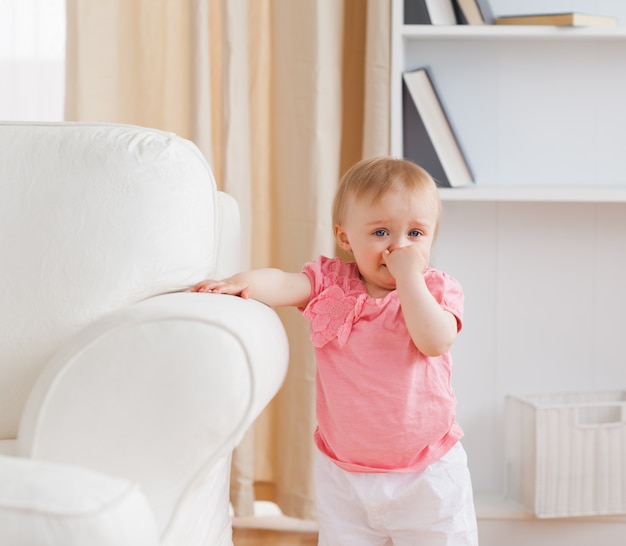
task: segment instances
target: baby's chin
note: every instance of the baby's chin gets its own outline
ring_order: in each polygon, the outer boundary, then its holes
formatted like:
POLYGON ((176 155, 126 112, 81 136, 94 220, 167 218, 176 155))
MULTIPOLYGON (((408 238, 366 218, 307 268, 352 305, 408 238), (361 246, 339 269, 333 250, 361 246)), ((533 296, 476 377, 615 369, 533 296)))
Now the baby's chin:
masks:
POLYGON ((392 291, 396 289, 396 282, 394 278, 389 275, 388 274, 388 278, 387 278, 375 283, 376 287, 377 288, 381 290, 392 291))
POLYGON ((396 284, 392 277, 389 276, 390 282, 386 280, 376 279, 365 279, 361 277, 366 287, 368 294, 372 297, 377 298, 384 297, 388 293, 396 289, 396 284))

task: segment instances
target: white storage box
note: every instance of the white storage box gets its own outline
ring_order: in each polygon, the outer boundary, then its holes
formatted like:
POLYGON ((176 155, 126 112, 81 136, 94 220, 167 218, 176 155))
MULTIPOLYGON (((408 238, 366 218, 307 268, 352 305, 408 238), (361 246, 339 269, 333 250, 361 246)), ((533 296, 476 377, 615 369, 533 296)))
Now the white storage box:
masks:
POLYGON ((602 391, 508 396, 506 402, 506 447, 508 496, 539 517, 563 517, 625 514, 626 507, 626 391, 602 391))

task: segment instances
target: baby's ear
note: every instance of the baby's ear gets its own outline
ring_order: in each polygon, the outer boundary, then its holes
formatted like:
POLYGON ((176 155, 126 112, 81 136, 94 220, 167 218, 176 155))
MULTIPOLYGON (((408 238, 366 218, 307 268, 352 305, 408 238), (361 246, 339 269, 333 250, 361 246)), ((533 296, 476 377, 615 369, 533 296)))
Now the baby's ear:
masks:
POLYGON ((337 244, 343 251, 351 252, 351 247, 346 234, 342 229, 341 225, 334 225, 334 233, 337 244))

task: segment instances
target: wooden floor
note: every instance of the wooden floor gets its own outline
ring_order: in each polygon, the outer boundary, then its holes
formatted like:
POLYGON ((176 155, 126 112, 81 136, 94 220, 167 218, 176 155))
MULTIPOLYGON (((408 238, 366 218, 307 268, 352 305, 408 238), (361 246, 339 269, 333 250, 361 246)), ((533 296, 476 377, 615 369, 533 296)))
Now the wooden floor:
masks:
POLYGON ((262 529, 235 528, 233 531, 233 540, 234 546, 317 546, 317 533, 313 532, 304 532, 282 531, 262 529))

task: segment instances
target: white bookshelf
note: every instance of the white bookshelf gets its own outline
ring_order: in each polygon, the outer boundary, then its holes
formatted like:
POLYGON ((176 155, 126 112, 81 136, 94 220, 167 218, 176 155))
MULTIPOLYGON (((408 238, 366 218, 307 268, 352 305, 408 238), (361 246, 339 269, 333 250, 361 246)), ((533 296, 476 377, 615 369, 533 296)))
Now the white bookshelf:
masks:
POLYGON ((594 187, 590 184, 589 186, 573 187, 551 187, 545 186, 539 187, 527 186, 477 186, 458 188, 440 188, 440 195, 443 201, 469 201, 500 202, 555 202, 572 203, 576 202, 587 203, 626 203, 626 187, 594 187))
MULTIPOLYGON (((626 94, 626 28, 590 28, 463 26, 442 27, 422 25, 403 25, 396 21, 399 29, 393 36, 392 70, 395 75, 422 66, 429 66, 436 86, 473 171, 478 187, 522 186, 559 187, 626 187, 626 158, 622 128, 626 126, 626 109, 623 105, 626 94)), ((395 99, 392 103, 392 154, 402 155, 401 102, 395 99)), ((395 76, 392 80, 392 97, 401 96, 401 79, 395 76)), ((395 19, 401 16, 401 10, 396 10, 395 19)))
POLYGON ((528 40, 544 39, 553 40, 622 40, 626 38, 626 29, 622 27, 566 27, 536 26, 460 25, 456 26, 410 25, 400 24, 400 35, 407 40, 430 40, 434 38, 442 38, 453 40, 473 39, 478 40, 528 40))
POLYGON ((403 0, 392 0, 391 154, 402 156, 401 72, 427 65, 476 179, 474 187, 441 189, 444 212, 433 264, 458 278, 466 289, 465 327, 455 345, 453 379, 476 495, 481 528, 481 546, 541 545, 544 537, 563 537, 563 544, 585 546, 590 532, 594 542, 617 546, 626 534, 626 518, 537 520, 507 500, 504 443, 504 401, 506 394, 626 388, 626 351, 622 348, 626 302, 626 25, 626 2, 573 0, 567 8, 557 0, 491 0, 495 15, 539 12, 576 11, 617 16, 622 24, 615 28, 588 28, 403 25, 403 0))

